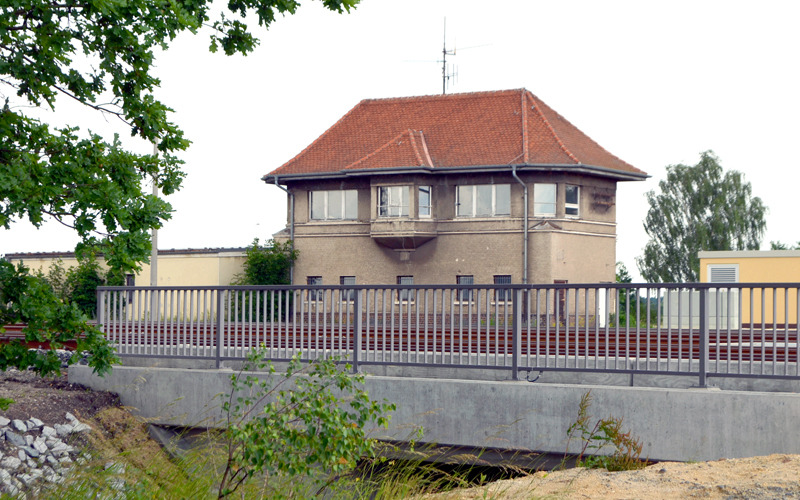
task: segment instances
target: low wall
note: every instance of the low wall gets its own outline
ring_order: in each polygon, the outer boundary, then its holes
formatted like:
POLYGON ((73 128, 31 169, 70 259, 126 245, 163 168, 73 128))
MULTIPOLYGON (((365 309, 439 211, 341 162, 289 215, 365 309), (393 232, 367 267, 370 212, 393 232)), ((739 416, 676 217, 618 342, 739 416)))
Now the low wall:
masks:
MULTIPOLYGON (((800 394, 733 391, 714 389, 693 389, 618 387, 591 385, 542 384, 525 382, 434 379, 406 377, 367 376, 366 388, 373 399, 389 399, 397 405, 389 429, 376 429, 375 437, 401 441, 413 435, 416 428, 424 428, 423 441, 439 444, 561 453, 565 451, 567 429, 575 421, 581 396, 590 390, 593 398, 590 414, 595 418, 614 416, 624 418, 623 427, 642 440, 644 457, 656 460, 700 461, 781 453, 800 453, 800 434, 794 432, 794 421, 800 414, 800 394)), ((218 395, 229 394, 231 369, 209 370, 120 366, 104 378, 95 377, 87 366, 72 366, 69 370, 70 381, 98 389, 119 393, 123 404, 134 408, 138 414, 157 424, 191 426, 213 426, 223 420, 218 395)), ((573 442, 571 451, 577 451, 579 443, 573 442)))

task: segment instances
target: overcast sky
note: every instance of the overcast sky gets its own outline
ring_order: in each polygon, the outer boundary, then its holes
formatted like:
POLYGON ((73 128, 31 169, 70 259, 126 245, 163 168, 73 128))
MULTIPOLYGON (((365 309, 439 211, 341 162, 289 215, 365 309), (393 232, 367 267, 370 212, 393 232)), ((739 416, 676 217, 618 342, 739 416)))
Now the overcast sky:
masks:
MULTIPOLYGON (((362 99, 433 94, 441 93, 442 20, 447 19, 447 47, 457 52, 447 60, 457 68, 457 80, 451 83, 447 93, 526 88, 613 154, 653 176, 648 181, 619 183, 617 201, 618 234, 617 257, 639 279, 634 261, 648 240, 642 225, 648 206, 643 195, 665 177, 667 164, 696 163, 702 150, 714 149, 725 169, 739 170, 768 207, 767 230, 761 249, 768 249, 770 239, 793 243, 800 240, 796 219, 800 158, 794 151, 800 137, 800 28, 800 1, 782 1, 564 1, 366 0, 349 15, 337 15, 325 10, 318 1, 306 0, 295 16, 278 19, 269 31, 261 34, 261 46, 248 57, 207 53, 208 33, 182 35, 158 59, 157 73, 163 82, 157 96, 175 110, 174 118, 194 143, 183 156, 188 176, 180 193, 168 197, 176 212, 159 234, 160 249, 246 246, 256 237, 265 240, 286 225, 286 194, 259 179, 297 154, 362 99)), ((51 223, 37 231, 21 221, 10 231, 0 232, 0 253, 71 250, 77 241, 68 230, 51 223)), ((67 102, 60 102, 56 113, 40 112, 39 116, 53 123, 71 123, 110 137, 116 130, 131 149, 149 153, 153 147, 130 138, 124 127, 88 113, 67 102)))

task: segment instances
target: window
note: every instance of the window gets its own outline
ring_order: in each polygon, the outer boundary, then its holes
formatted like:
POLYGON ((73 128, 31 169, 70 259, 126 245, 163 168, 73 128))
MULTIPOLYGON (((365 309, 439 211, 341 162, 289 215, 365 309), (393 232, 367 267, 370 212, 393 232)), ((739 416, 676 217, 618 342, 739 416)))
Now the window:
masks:
MULTIPOLYGON (((399 289, 398 292, 398 301, 412 301, 414 298, 414 289, 399 289)), ((413 285, 414 281, 413 276, 397 276, 397 285, 413 285)))
MULTIPOLYGON (((495 302, 507 301, 511 301, 513 297, 513 290, 509 289, 495 289, 495 302)), ((512 284, 511 275, 494 275, 494 284, 499 285, 512 284)))
POLYGON ((409 215, 409 186, 385 186, 378 188, 378 213, 379 217, 400 217, 409 215))
POLYGON ((579 196, 580 190, 579 186, 571 185, 565 185, 565 215, 569 217, 579 217, 579 196))
MULTIPOLYGON (((473 294, 473 289, 469 288, 462 289, 458 291, 459 301, 468 301, 472 300, 473 294)), ((463 275, 461 276, 457 276, 457 285, 474 285, 474 276, 470 275, 463 275)))
MULTIPOLYGON (((342 300, 354 300, 355 296, 356 290, 349 289, 351 290, 342 290, 340 296, 342 300)), ((355 276, 340 276, 340 285, 356 285, 356 280, 355 276)))
POLYGON ((310 216, 312 220, 353 220, 357 219, 357 190, 330 190, 328 191, 310 191, 310 216))
POLYGON ((557 185, 548 183, 534 184, 534 217, 554 217, 556 214, 556 191, 557 185))
POLYGON ((418 191, 418 217, 423 218, 431 217, 431 186, 419 186, 418 191))
MULTIPOLYGON (((308 290, 308 301, 317 301, 322 300, 324 294, 324 290, 308 290)), ((322 276, 307 276, 307 285, 311 286, 315 286, 322 285, 322 276)))
POLYGON ((497 185, 478 185, 458 186, 456 193, 456 214, 460 217, 484 217, 510 215, 510 184, 499 184, 497 185))

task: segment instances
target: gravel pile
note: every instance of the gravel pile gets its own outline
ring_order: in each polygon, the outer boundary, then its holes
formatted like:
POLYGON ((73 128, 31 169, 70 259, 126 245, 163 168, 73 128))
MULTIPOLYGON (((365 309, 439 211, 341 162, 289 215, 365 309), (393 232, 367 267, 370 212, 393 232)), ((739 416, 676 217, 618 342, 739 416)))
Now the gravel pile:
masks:
POLYGON ((37 418, 30 418, 24 421, 19 419, 9 419, 0 415, 0 439, 4 440, 0 457, 0 492, 15 496, 38 489, 44 483, 61 483, 74 466, 84 464, 90 457, 68 443, 75 442, 75 436, 91 431, 91 427, 81 422, 70 413, 66 413, 66 422, 50 427, 37 418))

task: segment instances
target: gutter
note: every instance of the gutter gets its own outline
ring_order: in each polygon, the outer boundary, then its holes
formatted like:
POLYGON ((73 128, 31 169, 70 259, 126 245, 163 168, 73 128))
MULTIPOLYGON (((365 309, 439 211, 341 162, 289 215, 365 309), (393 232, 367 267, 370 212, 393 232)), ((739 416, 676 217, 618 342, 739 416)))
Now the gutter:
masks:
MULTIPOLYGON (((278 179, 277 174, 274 178, 274 185, 280 189, 286 192, 289 198, 290 203, 289 210, 289 222, 290 232, 291 250, 294 251, 294 210, 295 202, 294 195, 286 188, 280 185, 278 179)), ((290 284, 294 284, 293 276, 294 266, 294 261, 292 261, 290 268, 290 284)), ((264 179, 266 182, 266 177, 264 179)))
POLYGON ((523 274, 522 283, 527 285, 528 279, 528 221, 528 187, 517 175, 516 168, 517 170, 517 165, 512 165, 512 175, 523 187, 523 201, 524 205, 523 226, 523 274))
MULTIPOLYGON (((492 173, 505 172, 509 171, 509 165, 483 165, 452 167, 424 167, 420 166, 408 167, 398 167, 367 169, 351 169, 317 173, 286 174, 281 176, 283 179, 298 180, 325 179, 338 179, 352 177, 380 175, 413 174, 446 175, 456 173, 492 173)), ((642 181, 652 176, 645 173, 639 173, 629 172, 583 164, 537 164, 533 165, 523 164, 518 166, 520 170, 532 171, 565 172, 599 176, 613 179, 617 181, 642 181)), ((269 174, 261 178, 268 183, 279 176, 277 175, 269 174)))

